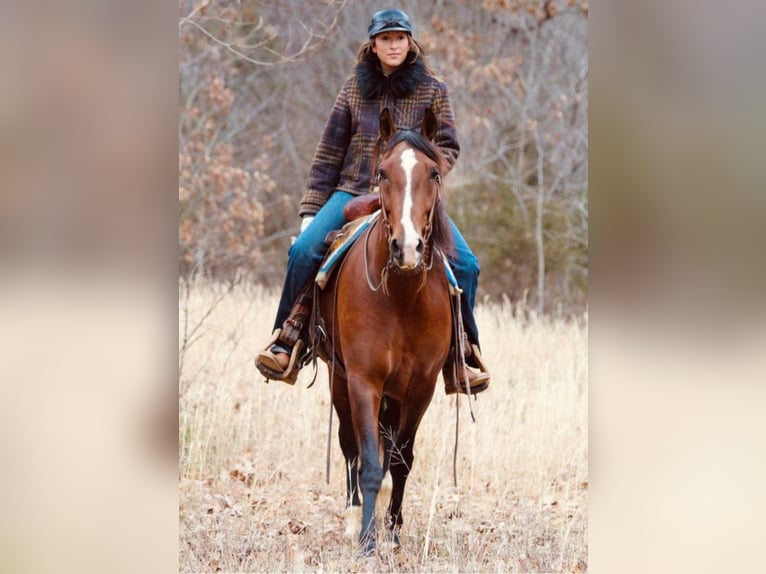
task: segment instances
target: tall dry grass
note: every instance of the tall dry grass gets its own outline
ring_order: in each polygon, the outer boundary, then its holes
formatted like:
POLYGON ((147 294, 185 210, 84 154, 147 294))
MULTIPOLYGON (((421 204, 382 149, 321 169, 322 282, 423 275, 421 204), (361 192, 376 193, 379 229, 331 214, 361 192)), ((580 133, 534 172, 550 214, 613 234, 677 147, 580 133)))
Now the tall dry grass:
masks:
POLYGON ((266 386, 251 360, 270 333, 277 302, 276 294, 255 288, 224 291, 219 287, 197 286, 181 296, 180 329, 183 365, 180 380, 180 509, 180 567, 182 572, 362 572, 582 572, 587 570, 588 447, 587 434, 587 316, 567 321, 537 317, 507 305, 482 304, 477 308, 483 351, 493 376, 491 388, 472 403, 477 422, 471 423, 465 397, 459 407, 458 488, 453 487, 452 464, 456 410, 454 397, 445 396, 440 385, 416 438, 414 467, 408 482, 403 508, 402 550, 395 554, 381 546, 376 557, 358 558, 354 543, 343 537, 342 515, 345 501, 344 466, 333 423, 330 485, 325 483, 325 465, 330 409, 326 369, 322 363, 315 387, 307 389, 311 369, 305 369, 294 388, 275 381, 266 386))

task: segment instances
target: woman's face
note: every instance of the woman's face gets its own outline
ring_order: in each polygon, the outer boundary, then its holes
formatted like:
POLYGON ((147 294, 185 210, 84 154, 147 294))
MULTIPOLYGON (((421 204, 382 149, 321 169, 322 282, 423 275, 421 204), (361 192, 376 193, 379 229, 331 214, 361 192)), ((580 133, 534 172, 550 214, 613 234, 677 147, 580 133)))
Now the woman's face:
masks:
POLYGON ((406 59, 409 47, 409 38, 408 34, 402 31, 391 31, 389 32, 383 32, 374 37, 373 51, 379 58, 384 73, 389 74, 401 65, 406 59))

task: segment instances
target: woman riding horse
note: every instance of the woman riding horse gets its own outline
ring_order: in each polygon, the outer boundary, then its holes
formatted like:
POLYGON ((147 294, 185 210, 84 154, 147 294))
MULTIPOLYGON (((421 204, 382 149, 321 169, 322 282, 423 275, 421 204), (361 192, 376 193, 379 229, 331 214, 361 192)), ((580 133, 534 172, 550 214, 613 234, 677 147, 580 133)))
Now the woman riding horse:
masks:
MULTIPOLYGON (((380 151, 378 135, 380 111, 389 108, 396 126, 407 127, 420 126, 427 108, 431 108, 437 120, 435 143, 441 150, 448 170, 454 166, 460 151, 447 86, 437 78, 426 65, 422 47, 412 36, 413 28, 407 14, 400 10, 383 10, 375 13, 368 28, 368 39, 359 49, 355 73, 345 83, 336 100, 320 141, 311 167, 307 192, 302 200, 299 214, 302 218, 299 235, 289 251, 286 276, 274 326, 274 335, 256 359, 256 365, 265 377, 294 384, 300 364, 297 356, 306 339, 310 299, 302 295, 311 283, 327 250, 325 238, 330 231, 341 228, 345 222, 343 208, 353 197, 369 193, 375 188, 376 163, 380 151)), ((459 370, 448 364, 443 371, 447 395, 457 392, 476 394, 486 389, 491 380, 481 361, 478 330, 473 314, 479 271, 478 261, 454 223, 450 220, 455 252, 449 260, 462 293, 460 309, 467 341, 453 341, 466 349, 466 362, 479 372, 462 363, 459 370)))
POLYGON ((317 345, 317 351, 329 367, 332 402, 339 419, 338 436, 347 467, 347 507, 344 515, 347 534, 358 533, 363 552, 370 555, 376 548, 375 508, 386 473, 390 473, 391 497, 385 519, 393 545, 398 546, 405 486, 414 461, 413 449, 418 428, 433 395, 438 375, 448 357, 453 333, 450 287, 443 256, 453 250, 449 219, 442 203, 443 175, 447 166, 443 155, 433 141, 439 125, 431 110, 426 108, 421 130, 396 129, 387 107, 380 116, 381 141, 385 143, 376 177, 380 190, 380 212, 365 221, 359 240, 350 247, 340 267, 330 275, 317 304, 320 313, 315 318, 327 334, 317 345), (384 454, 382 463, 378 454, 382 445, 384 454))

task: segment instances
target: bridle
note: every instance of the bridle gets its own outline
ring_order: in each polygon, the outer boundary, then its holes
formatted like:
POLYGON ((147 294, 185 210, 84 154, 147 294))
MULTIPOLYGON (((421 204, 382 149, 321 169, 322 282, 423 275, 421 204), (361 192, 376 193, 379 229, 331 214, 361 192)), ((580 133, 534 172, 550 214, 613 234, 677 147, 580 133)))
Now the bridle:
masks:
MULTIPOLYGON (((427 279, 427 272, 433 267, 433 257, 430 240, 433 232, 433 226, 435 214, 441 200, 442 180, 441 174, 436 173, 435 178, 437 187, 435 196, 429 212, 429 216, 423 231, 424 251, 420 262, 416 267, 409 269, 402 269, 394 261, 390 246, 393 230, 388 218, 389 211, 386 207, 382 191, 380 195, 380 218, 372 225, 368 229, 365 236, 364 259, 365 274, 369 288, 374 292, 382 289, 384 294, 389 295, 387 282, 389 270, 399 275, 415 275, 423 273, 421 284, 418 288, 418 293, 425 284, 427 279), (371 277, 367 258, 369 238, 372 229, 378 222, 382 222, 383 231, 381 238, 387 241, 389 248, 389 257, 380 274, 381 278, 377 286, 373 284, 371 277)), ((379 170, 375 179, 375 185, 380 189, 381 172, 379 170)))

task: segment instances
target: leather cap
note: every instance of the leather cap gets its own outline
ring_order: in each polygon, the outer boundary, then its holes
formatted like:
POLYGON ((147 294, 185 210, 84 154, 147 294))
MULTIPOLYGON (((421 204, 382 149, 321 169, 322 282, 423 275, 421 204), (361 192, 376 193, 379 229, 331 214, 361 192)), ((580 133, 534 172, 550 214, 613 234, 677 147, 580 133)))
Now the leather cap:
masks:
POLYGON ((413 28, 408 16, 405 12, 397 9, 388 9, 375 12, 368 28, 368 35, 370 39, 383 32, 390 31, 405 31, 412 36, 413 28))

